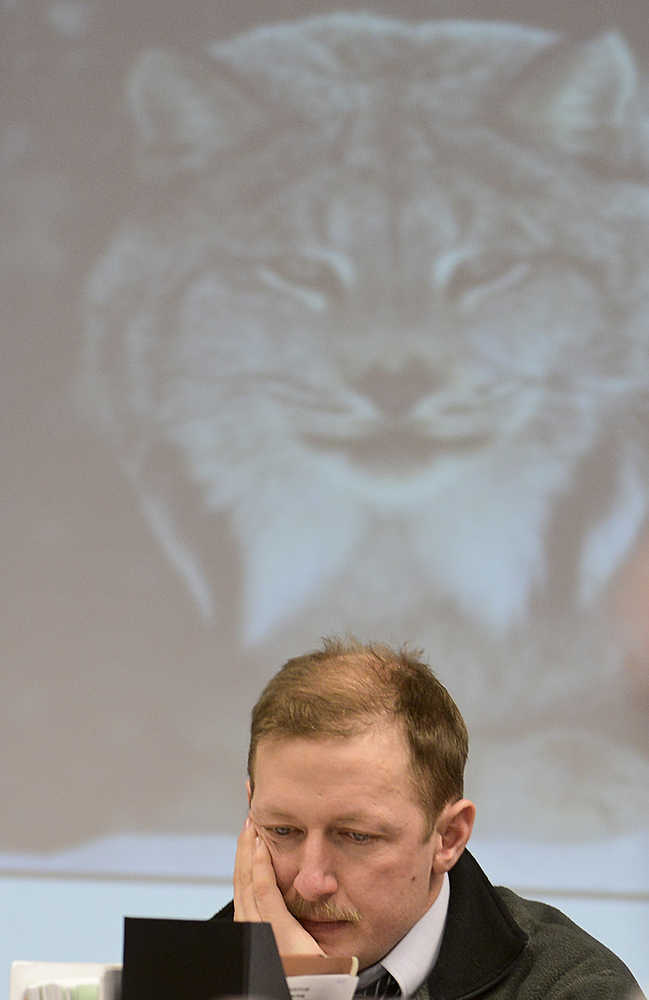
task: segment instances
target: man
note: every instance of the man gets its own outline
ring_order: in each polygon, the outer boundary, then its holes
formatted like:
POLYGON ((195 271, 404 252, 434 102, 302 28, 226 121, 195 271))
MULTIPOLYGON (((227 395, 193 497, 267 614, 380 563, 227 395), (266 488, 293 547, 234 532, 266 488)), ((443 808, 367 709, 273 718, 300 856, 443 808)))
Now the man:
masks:
POLYGON ((243 921, 270 921, 281 954, 357 955, 360 971, 358 995, 414 997, 418 1000, 476 998, 536 1000, 618 1000, 642 995, 624 963, 555 909, 492 886, 466 848, 475 818, 475 805, 463 796, 463 774, 468 752, 468 734, 460 713, 446 689, 414 654, 377 644, 363 645, 355 641, 325 640, 321 650, 288 661, 268 684, 253 710, 248 765, 249 813, 238 843, 234 877, 234 902, 217 915, 243 921))

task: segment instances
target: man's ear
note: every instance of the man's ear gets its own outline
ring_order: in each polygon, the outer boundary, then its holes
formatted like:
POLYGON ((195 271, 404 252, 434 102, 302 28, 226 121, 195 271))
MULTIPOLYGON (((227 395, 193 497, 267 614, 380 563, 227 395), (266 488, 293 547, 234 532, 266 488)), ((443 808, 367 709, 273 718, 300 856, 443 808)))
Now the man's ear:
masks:
POLYGON ((435 851, 433 859, 433 871, 437 874, 442 874, 449 871, 456 863, 463 851, 470 837, 475 819, 476 809, 475 804, 465 798, 446 805, 438 816, 433 834, 435 841, 435 851))
POLYGON ((246 790, 247 796, 248 804, 249 808, 251 804, 252 794, 251 784, 249 779, 247 779, 246 782, 246 790))

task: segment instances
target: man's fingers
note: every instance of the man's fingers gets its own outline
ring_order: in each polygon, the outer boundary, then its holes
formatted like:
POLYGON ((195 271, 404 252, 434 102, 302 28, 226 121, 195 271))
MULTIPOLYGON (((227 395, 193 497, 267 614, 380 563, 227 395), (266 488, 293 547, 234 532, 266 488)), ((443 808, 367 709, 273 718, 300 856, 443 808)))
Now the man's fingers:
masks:
POLYGON ((261 919, 272 923, 275 918, 287 916, 292 918, 287 909, 281 892, 278 888, 269 850, 261 837, 256 836, 253 853, 252 882, 255 903, 261 919))
POLYGON ((255 845, 253 861, 253 882, 255 906, 261 919, 271 923, 280 954, 284 955, 295 954, 324 954, 321 948, 288 910, 281 892, 277 884, 270 853, 262 838, 258 837, 255 845))
POLYGON ((236 852, 233 883, 234 887, 234 921, 245 921, 258 922, 263 919, 257 910, 253 880, 253 870, 256 835, 256 831, 248 818, 238 839, 236 852))

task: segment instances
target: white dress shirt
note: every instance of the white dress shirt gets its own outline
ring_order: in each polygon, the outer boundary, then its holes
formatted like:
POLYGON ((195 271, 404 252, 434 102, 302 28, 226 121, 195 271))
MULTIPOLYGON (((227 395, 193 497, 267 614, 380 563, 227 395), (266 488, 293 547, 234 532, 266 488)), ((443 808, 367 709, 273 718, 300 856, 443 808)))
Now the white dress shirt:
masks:
POLYGON ((449 875, 445 874, 440 892, 431 906, 396 945, 380 962, 360 972, 357 990, 361 990, 375 980, 386 969, 398 983, 403 998, 411 997, 427 977, 434 966, 439 954, 447 914, 450 895, 449 875))

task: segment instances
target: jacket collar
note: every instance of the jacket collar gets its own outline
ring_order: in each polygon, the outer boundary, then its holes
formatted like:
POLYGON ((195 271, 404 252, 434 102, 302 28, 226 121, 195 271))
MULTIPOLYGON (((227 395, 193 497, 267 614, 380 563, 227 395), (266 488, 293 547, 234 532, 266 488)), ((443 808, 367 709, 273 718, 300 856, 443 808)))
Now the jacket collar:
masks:
POLYGON ((504 978, 525 947, 528 937, 514 920, 472 855, 466 849, 449 874, 450 882, 450 900, 445 930, 438 959, 427 981, 431 1000, 466 1000, 478 996, 504 978))

